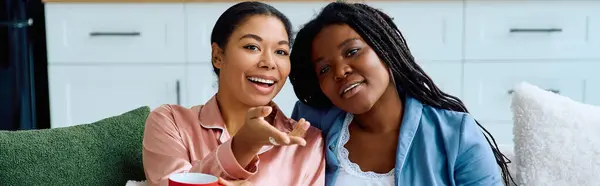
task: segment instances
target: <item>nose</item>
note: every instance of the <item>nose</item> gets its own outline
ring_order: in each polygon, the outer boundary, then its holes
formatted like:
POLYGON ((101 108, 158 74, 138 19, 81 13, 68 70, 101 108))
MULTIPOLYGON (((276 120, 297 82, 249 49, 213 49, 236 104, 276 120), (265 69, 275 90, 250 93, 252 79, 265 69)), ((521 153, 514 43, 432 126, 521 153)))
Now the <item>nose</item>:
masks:
POLYGON ((348 65, 342 64, 344 65, 338 65, 334 67, 335 69, 335 74, 334 78, 337 82, 338 81, 345 79, 348 75, 352 73, 352 68, 348 65))
POLYGON ((269 69, 272 70, 276 68, 276 66, 275 62, 273 58, 273 54, 271 54, 268 52, 264 52, 261 56, 261 58, 258 64, 257 64, 259 68, 269 69))

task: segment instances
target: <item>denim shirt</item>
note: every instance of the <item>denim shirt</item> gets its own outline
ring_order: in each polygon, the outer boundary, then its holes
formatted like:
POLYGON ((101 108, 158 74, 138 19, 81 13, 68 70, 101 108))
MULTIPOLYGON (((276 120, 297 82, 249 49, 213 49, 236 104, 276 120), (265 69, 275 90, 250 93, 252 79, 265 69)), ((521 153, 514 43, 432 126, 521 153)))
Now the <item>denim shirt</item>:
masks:
MULTIPOLYGON (((404 111, 398 140, 394 177, 396 186, 423 186, 446 185, 453 186, 460 185, 495 186, 503 185, 501 174, 490 146, 472 116, 466 113, 435 108, 424 104, 417 100, 407 96, 405 100, 404 111)), ((326 186, 333 186, 341 165, 337 157, 337 147, 346 113, 338 108, 334 107, 326 110, 318 110, 298 101, 295 106, 291 117, 296 120, 304 118, 317 128, 321 129, 326 141, 326 186)))

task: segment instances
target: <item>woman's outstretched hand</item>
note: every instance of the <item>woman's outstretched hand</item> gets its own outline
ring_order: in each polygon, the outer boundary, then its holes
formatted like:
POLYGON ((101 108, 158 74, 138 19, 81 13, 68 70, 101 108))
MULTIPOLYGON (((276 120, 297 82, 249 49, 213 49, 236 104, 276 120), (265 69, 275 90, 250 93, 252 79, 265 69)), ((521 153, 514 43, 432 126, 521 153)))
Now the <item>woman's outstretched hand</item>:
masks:
POLYGON ((252 186, 252 184, 250 182, 242 180, 236 181, 228 181, 222 178, 219 178, 219 184, 226 186, 252 186))
POLYGON ((245 123, 234 137, 234 143, 259 149, 266 145, 299 145, 303 146, 307 144, 304 138, 303 139, 305 133, 310 125, 308 122, 302 119, 296 124, 294 130, 288 134, 279 130, 265 120, 264 118, 268 116, 272 111, 272 107, 268 106, 262 106, 250 108, 247 114, 245 123))
POLYGON ((248 164, 260 150, 264 145, 299 145, 303 146, 307 144, 304 136, 310 125, 309 122, 302 119, 296 124, 292 132, 286 133, 279 130, 265 120, 264 118, 268 116, 272 111, 272 107, 268 106, 252 107, 247 113, 245 123, 235 135, 232 139, 232 150, 234 155, 240 164, 244 167, 248 165, 248 164))

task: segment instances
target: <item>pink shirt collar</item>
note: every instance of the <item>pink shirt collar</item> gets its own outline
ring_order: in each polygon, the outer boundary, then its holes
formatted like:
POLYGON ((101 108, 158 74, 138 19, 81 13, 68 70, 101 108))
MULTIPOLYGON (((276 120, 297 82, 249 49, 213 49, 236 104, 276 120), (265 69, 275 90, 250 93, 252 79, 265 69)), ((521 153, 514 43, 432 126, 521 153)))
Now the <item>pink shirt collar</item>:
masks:
MULTIPOLYGON (((199 108, 198 108, 200 113, 199 116, 200 124, 203 128, 212 129, 221 129, 222 133, 219 140, 223 143, 231 138, 231 137, 225 126, 225 123, 219 108, 217 99, 215 94, 206 104, 199 108)), ((288 133, 292 131, 295 123, 295 121, 291 119, 286 117, 280 109, 274 102, 270 102, 268 105, 273 107, 273 111, 270 115, 274 115, 274 121, 273 126, 283 132, 288 133)))

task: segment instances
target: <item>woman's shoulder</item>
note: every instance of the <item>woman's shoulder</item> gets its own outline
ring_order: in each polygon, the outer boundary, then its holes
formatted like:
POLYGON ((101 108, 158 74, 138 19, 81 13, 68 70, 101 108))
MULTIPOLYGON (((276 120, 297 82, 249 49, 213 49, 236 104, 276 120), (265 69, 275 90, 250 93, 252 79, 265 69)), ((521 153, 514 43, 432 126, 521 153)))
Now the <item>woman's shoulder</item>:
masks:
POLYGON ((436 134, 444 140, 446 141, 445 144, 460 144, 464 139, 465 135, 476 133, 481 133, 477 126, 477 124, 475 120, 471 114, 465 112, 455 111, 447 109, 443 109, 426 105, 424 105, 423 108, 422 113, 420 124, 425 133, 430 134, 436 134))
POLYGON ((445 144, 449 145, 453 144, 463 148, 467 143, 480 142, 484 142, 485 140, 481 130, 473 116, 469 113, 437 108, 429 106, 423 106, 423 115, 421 119, 421 125, 425 125, 431 130, 438 130, 436 131, 428 131, 429 134, 439 134, 441 138, 445 140, 445 144))
POLYGON ((422 119, 427 121, 428 120, 438 121, 436 122, 430 122, 433 124, 444 125, 448 125, 448 127, 458 126, 459 127, 465 122, 475 121, 471 114, 464 112, 455 111, 447 109, 443 109, 425 105, 423 107, 423 115, 422 119))
POLYGON ((146 125, 171 125, 178 128, 190 122, 183 122, 186 121, 193 121, 198 120, 199 109, 202 108, 203 105, 194 106, 189 108, 183 106, 171 104, 164 104, 157 107, 151 111, 146 120, 146 125))
POLYGON ((298 120, 303 118, 311 123, 311 125, 321 130, 326 131, 330 126, 334 124, 335 120, 341 116, 345 116, 345 112, 340 109, 336 107, 333 107, 325 109, 318 109, 310 106, 300 101, 297 101, 294 108, 292 113, 291 118, 295 120, 298 120))
POLYGON ((191 114, 193 115, 197 115, 199 111, 199 109, 203 107, 203 105, 199 105, 190 107, 185 107, 180 105, 170 104, 164 104, 157 107, 150 112, 150 115, 159 115, 168 117, 172 117, 175 115, 187 115, 191 114))

